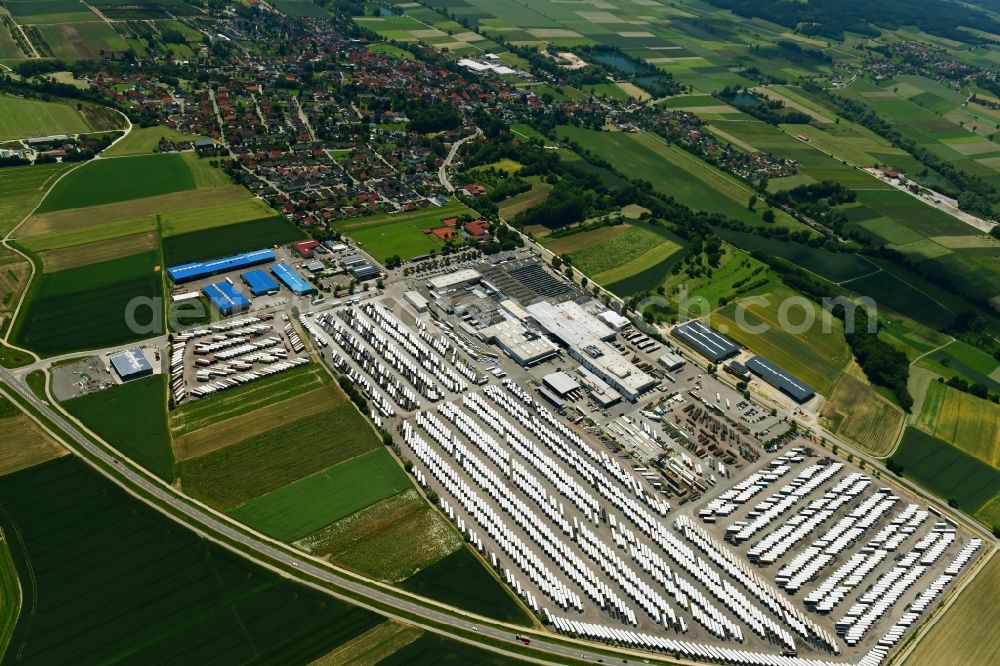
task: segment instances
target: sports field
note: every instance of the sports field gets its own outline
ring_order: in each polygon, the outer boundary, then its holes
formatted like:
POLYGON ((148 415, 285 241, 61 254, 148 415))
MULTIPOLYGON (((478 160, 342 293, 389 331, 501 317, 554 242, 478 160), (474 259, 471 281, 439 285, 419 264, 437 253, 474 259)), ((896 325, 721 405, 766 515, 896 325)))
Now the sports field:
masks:
POLYGON ((73 105, 67 102, 50 102, 33 99, 28 99, 6 95, 0 95, 0 141, 58 134, 74 134, 90 132, 93 128, 73 105))
POLYGON ((458 532, 414 490, 410 489, 382 500, 302 537, 293 544, 306 552, 328 558, 339 565, 388 582, 396 582, 404 579, 461 547, 463 542, 458 532), (408 547, 399 549, 398 544, 406 543, 408 547))
POLYGON ((1000 470, 990 466, 963 452, 944 441, 912 427, 907 427, 899 447, 891 458, 904 467, 903 474, 943 498, 956 500, 963 511, 973 514, 1000 492, 1000 470))
POLYGON ((255 432, 245 432, 245 438, 237 443, 199 457, 183 461, 179 466, 183 489, 190 495, 222 510, 233 509, 253 499, 333 466, 339 462, 370 451, 378 445, 374 433, 350 403, 343 402, 320 413, 296 413, 272 424, 271 429, 255 432))
POLYGON ((206 260, 298 241, 307 237, 302 231, 283 216, 278 215, 250 221, 214 227, 168 237, 163 239, 163 250, 165 263, 169 266, 195 261, 206 260))
POLYGON ((463 547, 404 581, 400 586, 414 593, 433 598, 444 603, 456 606, 487 617, 526 626, 532 624, 529 616, 512 596, 480 562, 468 547, 463 547))
POLYGON ((939 666, 943 664, 990 664, 1000 652, 1000 634, 995 629, 1000 619, 995 592, 1000 589, 1000 557, 994 555, 970 585, 965 588, 955 602, 922 639, 904 662, 904 666, 939 666))
POLYGON ((126 456, 168 482, 174 480, 172 451, 166 415, 166 379, 164 375, 154 375, 63 402, 63 407, 90 430, 126 456))
POLYGON ((443 219, 468 215, 475 219, 480 216, 453 198, 445 207, 431 206, 420 211, 392 214, 383 214, 333 223, 336 229, 356 241, 377 260, 383 261, 391 256, 398 255, 404 260, 423 255, 439 250, 444 243, 434 235, 422 233, 424 229, 440 227, 443 219))
POLYGON ((168 154, 93 161, 75 170, 60 181, 39 207, 39 212, 85 207, 143 198, 168 193, 194 189, 195 181, 188 166, 180 155, 168 154))
POLYGON ((319 473, 306 477, 248 501, 229 513, 233 517, 272 537, 288 542, 294 541, 386 498, 391 497, 412 487, 408 478, 399 465, 384 448, 378 448, 339 463, 319 473))
POLYGON ((828 401, 821 410, 828 423, 828 427, 839 436, 849 440, 873 456, 884 457, 892 451, 905 424, 905 415, 901 409, 885 398, 860 379, 846 371, 840 377, 828 401))
MULTIPOLYGON (((15 323, 14 333, 18 344, 44 355, 51 355, 83 349, 98 349, 136 340, 151 334, 148 330, 133 330, 126 321, 126 314, 133 299, 142 299, 156 308, 162 295, 162 281, 159 271, 159 253, 144 253, 127 257, 37 276, 29 290, 26 305, 15 323)), ((136 310, 135 322, 141 325, 151 325, 154 314, 148 306, 136 310)))
POLYGON ((351 607, 319 592, 289 582, 202 538, 134 499, 74 457, 67 457, 0 478, 0 522, 6 534, 19 533, 23 546, 12 553, 24 589, 31 595, 23 604, 33 612, 22 614, 13 636, 22 663, 107 663, 126 659, 139 663, 163 663, 166 655, 196 663, 246 663, 279 654, 282 663, 309 663, 384 621, 378 615, 351 607))
POLYGON ((943 383, 935 381, 928 385, 921 412, 917 417, 915 425, 926 432, 952 445, 974 457, 994 467, 1000 468, 1000 406, 992 402, 952 388, 943 383))
POLYGON ((809 384, 820 394, 830 396, 837 381, 852 357, 843 335, 843 322, 826 315, 820 306, 788 289, 782 287, 729 304, 712 315, 712 324, 744 346, 768 359, 809 384))

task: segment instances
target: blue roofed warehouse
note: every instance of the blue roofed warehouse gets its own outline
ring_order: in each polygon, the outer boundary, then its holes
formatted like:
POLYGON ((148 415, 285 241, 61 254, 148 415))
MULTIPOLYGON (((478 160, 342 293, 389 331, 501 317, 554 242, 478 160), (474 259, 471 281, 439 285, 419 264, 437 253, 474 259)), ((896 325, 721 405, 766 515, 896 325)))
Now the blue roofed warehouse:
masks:
POLYGON ((250 305, 249 300, 225 280, 203 287, 202 292, 205 296, 209 298, 213 304, 223 316, 229 316, 247 310, 250 305))
POLYGON ((316 289, 284 262, 280 262, 270 267, 271 273, 276 277, 290 290, 296 295, 301 296, 314 293, 316 289))
POLYGON ((222 273, 267 263, 275 260, 276 256, 273 250, 264 249, 202 262, 195 262, 169 267, 166 272, 174 283, 183 283, 208 277, 222 273))
POLYGON ((253 296, 259 296, 274 293, 279 291, 279 284, 264 269, 256 269, 242 274, 241 279, 247 286, 253 296))

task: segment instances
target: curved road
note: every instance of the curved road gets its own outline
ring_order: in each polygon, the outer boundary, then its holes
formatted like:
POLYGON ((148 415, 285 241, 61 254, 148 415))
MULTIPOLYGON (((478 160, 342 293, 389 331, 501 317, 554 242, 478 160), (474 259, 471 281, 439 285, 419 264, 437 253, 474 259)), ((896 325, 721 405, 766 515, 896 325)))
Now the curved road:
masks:
MULTIPOLYGON (((240 546, 240 554, 262 566, 274 568, 268 561, 276 562, 302 572, 303 576, 289 576, 298 582, 316 586, 309 578, 362 596, 389 607, 437 624, 444 624, 456 629, 475 632, 494 641, 477 641, 457 636, 451 637, 496 652, 501 652, 520 659, 544 663, 494 646, 495 641, 515 645, 515 632, 531 634, 531 648, 562 658, 614 661, 603 653, 591 652, 588 643, 573 648, 548 641, 527 629, 504 629, 483 624, 413 602, 373 585, 347 578, 329 569, 317 565, 309 558, 281 548, 218 517, 167 486, 148 478, 83 435, 76 426, 68 421, 42 401, 18 378, 6 369, 0 368, 0 384, 15 392, 68 437, 68 448, 93 466, 100 472, 126 488, 137 489, 149 496, 140 499, 158 508, 157 504, 167 506, 184 517, 180 522, 218 542, 220 537, 240 546), (107 465, 113 472, 94 464, 95 459, 107 465)), ((358 600, 324 587, 324 591, 356 605, 386 616, 386 610, 367 606, 358 600)), ((404 622, 440 632, 437 627, 424 625, 407 618, 399 618, 404 622)), ((656 654, 643 654, 647 659, 656 660, 656 654)), ((634 658, 638 653, 622 654, 634 658)))
POLYGON ((453 144, 446 158, 439 168, 438 173, 438 177, 441 184, 449 193, 454 193, 456 188, 452 185, 447 175, 447 170, 457 153, 460 147, 465 143, 482 135, 482 130, 477 127, 475 133, 459 140, 453 144))

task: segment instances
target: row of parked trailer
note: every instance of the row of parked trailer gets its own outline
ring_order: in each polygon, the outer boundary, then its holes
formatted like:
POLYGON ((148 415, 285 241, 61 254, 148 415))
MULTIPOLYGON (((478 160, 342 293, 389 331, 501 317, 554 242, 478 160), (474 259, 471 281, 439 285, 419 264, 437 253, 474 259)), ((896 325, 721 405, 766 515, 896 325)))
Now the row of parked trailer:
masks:
POLYGON ((305 357, 300 357, 293 359, 279 362, 269 366, 218 380, 205 385, 192 388, 190 392, 193 396, 201 398, 223 391, 253 382, 259 379, 273 375, 309 363, 309 359, 305 357))

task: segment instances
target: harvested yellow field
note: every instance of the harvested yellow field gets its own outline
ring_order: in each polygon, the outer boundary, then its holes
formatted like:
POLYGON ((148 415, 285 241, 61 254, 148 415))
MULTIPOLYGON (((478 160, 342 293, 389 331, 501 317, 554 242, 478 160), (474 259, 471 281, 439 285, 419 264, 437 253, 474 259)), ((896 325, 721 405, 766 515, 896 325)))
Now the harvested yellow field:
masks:
POLYGON ((337 564, 375 578, 390 582, 400 581, 460 548, 463 542, 458 533, 420 497, 416 490, 412 489, 376 503, 341 520, 325 527, 292 544, 311 554, 326 557, 337 564), (405 549, 399 548, 399 544, 408 544, 405 549))
POLYGON ((0 424, 0 476, 30 467, 55 458, 67 455, 68 451, 62 447, 40 428, 28 417, 23 415, 1 419, 0 424))
POLYGON ((187 233, 235 223, 245 222, 278 214, 260 199, 252 198, 224 204, 201 208, 193 208, 185 210, 165 213, 160 216, 161 232, 164 237, 187 233))
POLYGON ((229 186, 178 192, 139 199, 89 207, 54 211, 32 216, 17 232, 17 238, 33 236, 65 231, 117 221, 196 208, 205 208, 250 199, 250 193, 243 187, 233 185, 229 186))
POLYGON ((158 236, 152 232, 146 232, 105 240, 87 243, 76 246, 44 251, 39 254, 45 273, 53 272, 133 255, 158 249, 158 236))
POLYGON ((930 434, 950 443, 973 456, 995 467, 1000 467, 1000 407, 996 404, 934 381, 928 388, 927 396, 917 425, 930 434))
POLYGON ((922 639, 903 663, 907 666, 925 666, 974 665, 996 663, 996 658, 1000 651, 1000 633, 996 629, 1000 616, 997 603, 997 596, 1000 592, 1000 557, 994 556, 973 581, 963 591, 955 602, 922 639))
POLYGON ((345 401, 340 393, 329 386, 265 406, 249 413, 217 422, 174 439, 174 456, 177 461, 193 459, 242 441, 254 435, 271 429, 283 422, 293 420, 312 413, 319 413, 345 401))
POLYGON ((338 647, 334 650, 311 663, 310 666, 373 666, 410 644, 424 633, 420 628, 391 621, 386 621, 338 647))
POLYGON ((625 92, 630 97, 634 98, 639 101, 645 101, 651 99, 652 97, 649 93, 638 86, 630 82, 617 82, 615 85, 625 92))
POLYGON ((17 298, 26 289, 31 269, 30 263, 15 252, 4 247, 0 247, 0 311, 12 310, 17 298))
POLYGON ((155 216, 147 216, 126 220, 122 220, 30 237, 19 238, 18 243, 27 249, 37 253, 107 240, 147 232, 155 232, 157 228, 157 220, 155 216))
POLYGON ((824 405, 823 414, 835 434, 851 441, 872 455, 883 457, 891 453, 905 424, 905 415, 902 410, 880 395, 861 380, 845 371, 838 382, 830 399, 824 405))

